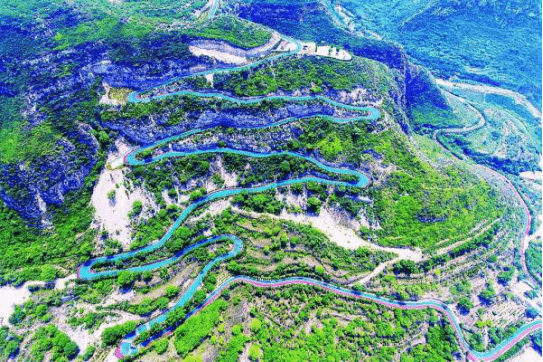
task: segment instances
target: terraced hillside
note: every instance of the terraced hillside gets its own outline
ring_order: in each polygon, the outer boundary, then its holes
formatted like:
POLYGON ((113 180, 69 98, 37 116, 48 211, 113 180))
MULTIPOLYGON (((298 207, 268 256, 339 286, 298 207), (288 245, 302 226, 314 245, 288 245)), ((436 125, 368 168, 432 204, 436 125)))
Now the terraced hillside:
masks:
POLYGON ((504 360, 541 353, 541 261, 537 195, 540 149, 537 137, 541 116, 528 99, 499 87, 483 92, 476 86, 435 80, 427 68, 413 64, 399 45, 355 34, 345 10, 327 2, 231 1, 35 1, 0 7, 3 29, 21 44, 19 51, 2 39, 2 112, 0 162, 0 241, 0 288, 7 301, 0 310, 0 356, 9 361, 155 361, 172 360, 195 361, 277 360, 462 361, 504 360))

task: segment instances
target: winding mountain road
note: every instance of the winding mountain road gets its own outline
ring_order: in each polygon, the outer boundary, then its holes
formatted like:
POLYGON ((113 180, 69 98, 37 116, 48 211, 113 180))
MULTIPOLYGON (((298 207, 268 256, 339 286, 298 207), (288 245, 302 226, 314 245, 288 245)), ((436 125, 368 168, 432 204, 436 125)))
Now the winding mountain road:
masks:
MULTIPOLYGON (((96 272, 91 269, 98 263, 122 261, 135 256, 155 251, 164 245, 178 228, 195 209, 211 201, 245 192, 250 193, 257 193, 283 186, 304 183, 312 181, 328 185, 365 187, 369 183, 369 179, 359 171, 326 165, 313 158, 290 152, 270 153, 264 154, 227 148, 219 148, 201 151, 169 152, 148 160, 139 160, 136 156, 143 151, 162 145, 173 140, 185 138, 203 130, 193 130, 177 136, 171 137, 132 151, 122 159, 128 165, 138 165, 155 161, 169 157, 177 157, 207 153, 231 153, 244 155, 250 157, 268 157, 276 155, 286 155, 309 161, 319 168, 336 174, 353 176, 358 180, 351 182, 330 180, 318 175, 309 175, 298 178, 270 183, 262 186, 222 190, 209 194, 189 205, 166 233, 158 242, 142 248, 106 257, 101 257, 90 260, 78 269, 79 278, 86 280, 115 276, 123 270, 112 269, 96 272)), ((218 298, 223 291, 236 283, 246 283, 261 287, 274 288, 295 284, 311 285, 336 294, 352 298, 362 299, 392 308, 407 309, 419 309, 432 308, 443 314, 453 326, 460 345, 471 361, 490 361, 496 359, 529 334, 542 328, 541 320, 537 320, 521 327, 511 336, 495 347, 485 352, 478 352, 471 349, 464 336, 454 312, 445 303, 434 300, 425 300, 404 302, 385 298, 344 288, 317 280, 296 277, 277 280, 264 281, 244 276, 236 276, 229 279, 211 293, 205 302, 194 309, 188 316, 197 313, 218 298)), ((118 358, 135 354, 155 339, 166 333, 170 333, 174 327, 167 328, 142 343, 137 344, 133 341, 142 333, 149 330, 154 325, 165 322, 172 311, 187 304, 201 285, 206 274, 216 265, 237 255, 243 249, 243 241, 234 235, 219 235, 201 241, 182 250, 169 258, 149 264, 127 269, 136 272, 153 270, 173 263, 197 248, 222 240, 230 240, 234 246, 233 250, 216 257, 205 266, 176 304, 165 313, 139 326, 135 332, 125 337, 115 352, 118 358)), ((152 97, 144 98, 138 93, 132 93, 129 98, 129 102, 148 102, 152 100, 170 96, 188 94, 201 97, 213 97, 241 103, 256 102, 266 99, 300 100, 319 99, 337 107, 362 114, 358 117, 343 119, 327 116, 330 121, 340 123, 366 121, 374 121, 380 118, 381 114, 377 109, 370 107, 361 107, 343 104, 322 96, 308 97, 298 97, 282 96, 253 99, 240 99, 216 93, 202 93, 190 91, 181 91, 152 97)), ((299 41, 284 37, 297 45, 295 51, 278 54, 242 67, 214 70, 191 75, 192 76, 250 68, 267 61, 299 52, 301 48, 299 41)), ((296 118, 289 118, 278 123, 261 127, 270 127, 296 120, 296 118)), ((215 0, 210 15, 215 13, 219 0, 215 0)), ((177 78, 168 83, 181 79, 177 78)))
MULTIPOLYGON (((525 255, 529 244, 528 239, 531 226, 531 214, 526 203, 512 182, 504 175, 489 167, 479 164, 476 167, 493 174, 497 178, 509 188, 523 209, 524 225, 520 242, 520 247, 521 265, 524 273, 535 286, 539 284, 529 272, 526 263, 525 255)), ((448 149, 438 138, 439 133, 458 134, 472 132, 478 130, 486 125, 486 120, 482 113, 467 100, 444 90, 465 104, 478 115, 478 123, 460 128, 444 128, 434 131, 433 136, 434 141, 444 150, 449 153, 458 158, 455 154, 448 149)), ((453 83, 445 83, 442 81, 436 83, 443 85, 448 85, 453 84, 458 87, 463 84, 453 83)), ((466 85, 467 89, 474 91, 480 89, 470 85, 466 85)), ((510 91, 504 90, 504 95, 509 95, 510 91)), ((503 94, 497 91, 493 92, 497 94, 503 94)), ((518 102, 523 105, 525 103, 518 102)))

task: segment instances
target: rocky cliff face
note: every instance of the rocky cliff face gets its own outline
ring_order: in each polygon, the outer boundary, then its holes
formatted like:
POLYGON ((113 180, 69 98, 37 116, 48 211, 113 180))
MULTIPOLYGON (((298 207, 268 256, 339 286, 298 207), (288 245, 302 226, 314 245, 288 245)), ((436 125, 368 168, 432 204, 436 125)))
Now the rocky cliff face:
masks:
MULTIPOLYGON (((89 44, 77 49, 46 54, 20 62, 18 69, 12 66, 7 69, 8 75, 19 76, 22 68, 26 73, 28 87, 21 92, 24 96, 25 109, 21 112, 33 128, 50 117, 52 112, 69 113, 73 102, 96 102, 97 94, 94 100, 81 99, 80 93, 88 92, 101 78, 113 85, 141 89, 157 85, 174 77, 209 68, 225 66, 205 57, 179 60, 167 60, 141 66, 111 62, 108 49, 98 44, 89 44)), ((47 214, 48 205, 61 205, 67 193, 81 188, 90 171, 97 162, 100 145, 91 132, 91 127, 83 122, 97 125, 96 114, 79 115, 74 111, 74 115, 78 120, 63 126, 54 150, 51 155, 37 157, 29 162, 24 160, 0 165, 0 198, 10 207, 16 210, 25 218, 32 219, 35 224, 47 214)), ((16 92, 8 83, 2 88, 5 95, 15 96, 16 92)))
MULTIPOLYGON (((241 128, 251 128, 265 126, 281 120, 293 117, 307 117, 315 115, 339 115, 340 110, 325 104, 305 104, 287 103, 283 106, 265 112, 259 109, 228 108, 216 109, 207 109, 203 111, 189 111, 178 124, 173 125, 169 124, 171 114, 179 109, 161 109, 160 113, 136 119, 122 117, 112 121, 103 121, 103 125, 108 128, 114 129, 131 141, 140 144, 149 144, 155 141, 195 129, 204 129, 219 126, 241 128)), ((351 117, 359 114, 344 112, 342 117, 351 117)))
POLYGON ((271 39, 265 44, 261 46, 250 49, 242 49, 231 45, 223 41, 212 40, 206 39, 198 39, 192 40, 189 44, 196 47, 209 50, 214 50, 228 53, 236 56, 250 58, 255 58, 262 57, 268 55, 276 44, 280 41, 280 37, 278 33, 273 32, 271 39))
MULTIPOLYGON (((213 68, 229 67, 210 58, 189 56, 177 59, 169 57, 139 64, 120 61, 111 55, 111 49, 100 43, 89 43, 72 50, 44 53, 37 57, 26 59, 17 67, 2 65, 8 77, 20 77, 24 68, 28 86, 23 91, 25 103, 24 115, 32 126, 51 118, 51 110, 62 110, 64 117, 73 117, 71 125, 62 131, 53 155, 40 157, 32 161, 0 165, 0 196, 6 204, 28 219, 39 219, 45 216, 49 205, 61 205, 67 192, 80 189, 89 173, 98 160, 100 146, 86 122, 96 128, 100 123, 97 108, 93 112, 81 114, 70 109, 80 102, 97 102, 100 81, 104 81, 115 87, 126 87, 141 90, 161 84, 174 78, 213 68), (80 98, 82 92, 96 93, 93 100, 80 98)), ((159 114, 147 119, 104 122, 100 126, 117 131, 135 143, 144 144, 191 129, 218 126, 251 127, 269 124, 280 119, 320 114, 337 115, 338 110, 326 105, 318 104, 306 105, 289 104, 267 113, 242 111, 236 109, 212 110, 188 116, 188 122, 172 125, 168 124, 168 113, 159 114)), ((387 59, 396 74, 396 83, 390 87, 389 95, 393 105, 391 113, 408 133, 407 110, 420 91, 432 91, 432 80, 415 67, 408 64, 403 53, 391 48, 365 47, 362 55, 379 59, 387 59)), ((360 95, 353 92, 337 91, 328 88, 325 95, 340 102, 360 104, 360 95)), ((17 94, 18 90, 9 83, 0 83, 0 93, 10 96, 17 94)), ((371 103, 380 101, 376 95, 366 94, 363 101, 371 103)), ((216 47, 225 45, 208 42, 206 46, 216 47)), ((306 88, 297 94, 310 94, 306 88)))
POLYGON ((83 185, 86 177, 98 160, 97 154, 100 147, 95 137, 90 133, 91 129, 87 124, 80 124, 74 131, 70 139, 63 138, 58 141, 56 146, 58 151, 52 155, 43 157, 34 162, 26 164, 21 163, 4 165, 0 166, 0 197, 10 207, 16 210, 23 216, 30 219, 39 219, 45 216, 48 205, 62 205, 65 196, 68 192, 80 189, 83 185))
POLYGON ((422 104, 424 100, 432 103, 432 105, 442 109, 446 109, 449 107, 447 102, 433 78, 431 74, 424 68, 412 65, 410 65, 406 73, 406 77, 404 85, 405 102, 403 104, 408 111, 418 104, 422 104))
MULTIPOLYGON (((288 148, 289 143, 294 140, 298 140, 304 132, 303 128, 298 124, 294 123, 272 128, 264 132, 254 132, 254 130, 242 130, 233 132, 215 133, 207 133, 202 137, 196 136, 197 140, 193 137, 186 138, 163 145, 157 153, 163 153, 173 151, 179 151, 210 150, 220 147, 227 147, 240 150, 252 151, 258 153, 281 152, 288 148)), ((346 162, 334 162, 333 166, 337 166, 346 168, 357 169, 367 174, 371 174, 371 166, 367 164, 354 164, 346 162)), ((325 164, 332 165, 321 154, 318 149, 309 151, 301 149, 296 151, 297 153, 314 158, 325 164)), ((361 150, 362 153, 371 155, 376 160, 381 160, 383 156, 372 149, 361 150)), ((373 124, 366 129, 371 132, 378 132, 383 130, 384 125, 380 124, 373 124)))
POLYGON ((134 64, 126 62, 116 62, 110 55, 110 50, 106 47, 96 44, 88 44, 75 49, 54 53, 47 54, 41 57, 25 61, 21 65, 28 70, 29 76, 27 96, 38 103, 49 96, 61 96, 66 97, 80 89, 89 87, 97 78, 101 78, 113 87, 127 87, 140 90, 161 84, 174 78, 213 68, 222 68, 230 65, 220 63, 209 57, 190 57, 186 59, 158 59, 151 63, 134 64), (59 75, 65 66, 70 68, 69 72, 59 75))
POLYGON ((142 90, 164 83, 178 77, 180 77, 214 68, 224 68, 229 66, 229 65, 218 62, 211 58, 203 56, 198 58, 192 58, 189 60, 157 60, 157 62, 152 64, 144 64, 136 67, 128 64, 115 63, 106 58, 97 63, 90 65, 89 72, 100 77, 113 87, 125 87, 142 90))

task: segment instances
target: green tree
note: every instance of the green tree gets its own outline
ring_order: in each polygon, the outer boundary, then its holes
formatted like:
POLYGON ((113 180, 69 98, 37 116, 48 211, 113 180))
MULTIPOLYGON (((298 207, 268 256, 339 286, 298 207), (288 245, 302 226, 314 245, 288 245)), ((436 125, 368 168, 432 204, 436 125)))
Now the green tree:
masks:
POLYGON ((249 356, 252 361, 257 361, 260 359, 261 355, 261 349, 259 345, 255 344, 253 344, 249 349, 249 356))
POLYGON ((137 325, 135 321, 128 321, 123 324, 110 327, 106 328, 102 333, 102 340, 105 345, 113 345, 119 341, 123 336, 130 333, 134 331, 137 325))
POLYGON ((105 144, 107 144, 110 140, 110 138, 108 134, 104 131, 100 131, 98 135, 98 139, 100 143, 105 144))
POLYGON ((57 275, 57 271, 53 266, 49 265, 44 265, 42 268, 40 278, 45 281, 53 281, 55 280, 57 275))
POLYGON ((399 274, 402 273, 408 275, 409 275, 420 272, 415 262, 411 260, 400 260, 399 262, 395 264, 393 269, 395 273, 399 274))
POLYGON ((164 354, 167 350, 169 345, 169 343, 168 339, 164 338, 157 340, 153 343, 155 351, 160 355, 160 354, 164 354))
POLYGON ((233 326, 231 331, 233 332, 231 333, 235 336, 240 334, 242 330, 242 326, 239 324, 237 324, 233 326))
POLYGON ((143 204, 142 201, 138 200, 135 200, 132 206, 132 208, 130 212, 129 213, 129 217, 134 217, 140 214, 143 208, 143 204))
POLYGON ((89 345, 86 350, 82 357, 84 361, 88 361, 94 355, 96 348, 94 345, 89 345))
POLYGON ((504 270, 497 275, 498 282, 505 285, 509 283, 512 279, 514 275, 514 273, 516 269, 513 267, 505 267, 504 270))
POLYGON ((170 299, 174 298, 178 293, 178 287, 173 285, 168 285, 166 288, 166 296, 170 299))
POLYGON ((290 167, 290 163, 286 160, 285 160, 281 162, 280 166, 280 170, 281 172, 286 174, 290 173, 291 169, 290 167))
POLYGON ((307 201, 308 209, 316 213, 319 213, 322 202, 317 198, 315 197, 310 197, 307 201))
POLYGON ((168 308, 168 299, 165 297, 160 297, 155 301, 155 305, 156 305, 158 309, 163 310, 168 308))
POLYGON ((467 313, 471 310, 470 309, 474 307, 474 305, 470 298, 465 296, 459 299, 457 305, 458 309, 463 313, 467 313))
POLYGON ((479 295, 479 297, 483 303, 488 304, 494 303, 493 302, 496 294, 493 285, 489 282, 486 287, 479 295))
POLYGON ((250 326, 251 331, 255 332, 253 333, 258 333, 261 328, 262 323, 261 322, 258 318, 253 318, 255 319, 252 319, 250 326))
POLYGON ((117 190, 114 189, 110 190, 107 194, 107 196, 110 201, 114 201, 116 197, 116 191, 117 190))
POLYGON ((131 286, 135 279, 135 277, 133 273, 127 270, 125 270, 120 272, 117 278, 117 284, 124 288, 131 286))
POLYGON ((14 309, 14 311, 9 318, 9 322, 13 325, 14 325, 18 324, 22 322, 26 316, 26 313, 22 307, 18 305, 16 305, 14 309))
POLYGON ((107 328, 103 331, 101 336, 102 340, 105 345, 114 345, 122 335, 121 332, 120 328, 117 326, 114 327, 111 327, 107 328))
POLYGON ((79 352, 79 349, 76 343, 72 341, 70 341, 63 348, 65 356, 69 359, 72 359, 76 357, 79 352))

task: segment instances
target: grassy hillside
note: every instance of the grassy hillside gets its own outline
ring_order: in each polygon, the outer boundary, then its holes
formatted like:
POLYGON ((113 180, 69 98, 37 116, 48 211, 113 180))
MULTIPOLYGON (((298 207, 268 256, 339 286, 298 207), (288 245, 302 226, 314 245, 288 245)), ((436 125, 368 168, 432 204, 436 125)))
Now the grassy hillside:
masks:
MULTIPOLYGON (((346 162, 357 167, 371 168, 374 175, 378 176, 383 167, 393 170, 383 179, 379 178, 369 190, 361 192, 370 196, 374 202, 371 207, 365 206, 366 211, 375 217, 379 230, 363 230, 364 234, 385 245, 430 247, 439 241, 466 233, 483 220, 500 214, 498 196, 488 184, 467 172, 451 167, 436 168, 419 157, 407 137, 394 121, 388 123, 382 120, 376 124, 337 125, 317 118, 299 123, 300 131, 293 133, 287 145, 280 142, 273 147, 309 154, 315 153, 329 162, 340 163, 346 162)), ((263 95, 280 90, 293 91, 299 88, 310 88, 312 84, 321 85, 323 94, 339 89, 353 90, 356 86, 366 88, 375 96, 384 98, 384 109, 392 109, 397 106, 392 99, 399 90, 393 76, 394 72, 380 64, 364 59, 356 58, 350 63, 314 58, 297 59, 293 58, 257 69, 217 76, 212 89, 232 91, 237 94, 254 96, 263 95)), ((176 118, 176 123, 192 122, 209 109, 228 110, 231 106, 227 102, 207 101, 209 106, 198 106, 179 97, 170 100, 126 106, 119 112, 105 112, 102 117, 119 122, 118 126, 157 118, 161 115, 176 118), (179 120, 178 114, 185 114, 184 120, 179 120)), ((263 102, 268 113, 274 109, 274 103, 263 102)), ((213 132, 222 133, 221 128, 213 132)))
POLYGON ((23 101, 27 90, 60 83, 66 83, 66 91, 72 91, 70 82, 86 61, 92 61, 92 57, 104 52, 116 63, 138 67, 160 61, 193 59, 187 47, 191 39, 201 38, 223 40, 243 48, 252 48, 266 43, 271 37, 270 32, 255 24, 229 16, 219 16, 210 20, 197 16, 206 1, 177 1, 163 0, 159 2, 137 1, 115 3, 107 0, 93 1, 80 0, 68 3, 61 0, 45 2, 38 0, 32 0, 27 2, 14 4, 0 4, 0 17, 4 36, 0 40, 0 55, 3 59, 1 67, 6 71, 0 72, 0 101, 2 105, 0 129, 0 160, 4 163, 13 163, 33 160, 54 150, 56 141, 71 131, 70 127, 59 127, 56 122, 37 126, 49 113, 52 117, 59 118, 50 108, 58 94, 37 99, 44 108, 38 108, 38 113, 29 111, 23 101), (25 62, 48 54, 59 58, 58 63, 32 60, 31 66, 25 62), (72 52, 75 47, 94 48, 82 59, 72 52), (68 54, 65 58, 58 55, 64 50, 68 54))
MULTIPOLYGON (((439 298, 458 314, 468 342, 478 350, 497 345, 533 316, 511 287, 521 266, 517 252, 520 209, 511 207, 510 194, 491 173, 450 156, 428 136, 441 127, 471 125, 479 116, 454 94, 441 93, 426 70, 412 65, 392 35, 385 42, 370 32, 403 30, 411 54, 443 73, 473 74, 510 85, 510 63, 496 60, 503 55, 498 34, 487 34, 497 23, 511 28, 511 36, 521 37, 525 28, 515 27, 530 8, 440 1, 393 4, 393 11, 378 2, 363 37, 349 33, 331 13, 334 4, 315 0, 278 0, 220 1, 220 14, 211 19, 206 16, 206 1, 33 0, 0 4, 0 161, 0 285, 7 288, 34 280, 27 302, 17 301, 7 327, 0 328, 0 357, 27 361, 104 361, 127 333, 174 306, 204 269, 203 282, 185 304, 135 338, 141 342, 171 326, 171 331, 147 344, 140 356, 123 360, 316 361, 324 360, 417 361, 454 361, 459 353, 452 328, 444 316, 429 309, 405 311, 332 294, 309 286, 285 286, 274 290, 240 285, 225 289, 217 300, 195 315, 187 316, 224 282, 237 275, 268 279, 302 276, 400 301, 439 298), (295 38, 344 48, 354 55, 350 62, 319 56, 289 55, 240 70, 183 78, 192 72, 226 65, 209 56, 194 57, 188 47, 194 39, 222 40, 246 50, 269 42, 272 33, 263 24, 295 38), (135 88, 143 98, 184 90, 213 92, 241 98, 264 98, 250 103, 194 93, 126 104, 126 96, 135 88), (174 225, 175 229, 162 246, 120 260, 109 256, 154 243, 174 225), (124 270, 89 280, 78 266, 98 256, 106 256, 92 270, 124 270), (136 154, 142 165, 133 166, 119 155, 168 137, 168 141, 136 154), (221 151, 151 161, 152 157, 172 151, 217 149, 221 151), (224 197, 199 206, 178 226, 176 221, 190 206, 217 191, 224 197), (465 23, 465 34, 453 33, 453 27, 480 11, 481 30, 465 23), (382 116, 360 122, 366 112, 340 103, 378 108, 382 116), (219 234, 240 238, 235 241, 222 237, 184 254, 185 247, 219 234), (415 38, 425 31, 436 48, 430 53, 428 44, 418 47, 415 38), (252 194, 249 189, 288 180, 298 181, 252 194), (141 273, 124 269, 157 261, 165 262, 141 273), (312 99, 265 98, 270 95, 319 96, 312 99), (299 182, 310 176, 343 183, 299 182), (458 41, 467 49, 459 50, 446 43, 458 41), (205 129, 183 138, 174 137, 195 129, 205 129), (488 50, 477 39, 488 36, 488 50), (338 123, 331 120, 353 118, 358 121, 338 123), (224 153, 224 147, 249 153, 224 153), (261 126, 282 120, 289 121, 267 128, 261 126), (106 91, 118 104, 104 100, 106 91)), ((518 171, 542 152, 537 142, 538 119, 526 119, 522 110, 500 98, 490 97, 479 107, 492 127, 461 136, 440 136, 456 153, 470 154, 477 162, 490 163, 503 155, 518 171), (507 127, 508 135, 495 134, 499 127, 507 127)), ((531 244, 526 256, 530 270, 541 269, 540 244, 531 244)), ((531 92, 534 79, 519 77, 516 86, 531 92)), ((512 49, 512 63, 532 51, 512 49)))

